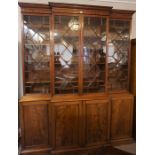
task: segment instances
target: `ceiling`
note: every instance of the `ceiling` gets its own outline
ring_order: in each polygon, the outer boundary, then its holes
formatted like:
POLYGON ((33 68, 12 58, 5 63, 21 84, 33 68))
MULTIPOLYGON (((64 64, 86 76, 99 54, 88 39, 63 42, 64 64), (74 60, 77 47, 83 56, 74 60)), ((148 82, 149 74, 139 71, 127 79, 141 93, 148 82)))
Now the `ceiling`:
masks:
POLYGON ((34 3, 39 3, 48 4, 48 2, 66 3, 70 3, 81 4, 96 5, 103 6, 111 6, 115 9, 131 10, 136 10, 136 0, 18 0, 19 2, 34 3))

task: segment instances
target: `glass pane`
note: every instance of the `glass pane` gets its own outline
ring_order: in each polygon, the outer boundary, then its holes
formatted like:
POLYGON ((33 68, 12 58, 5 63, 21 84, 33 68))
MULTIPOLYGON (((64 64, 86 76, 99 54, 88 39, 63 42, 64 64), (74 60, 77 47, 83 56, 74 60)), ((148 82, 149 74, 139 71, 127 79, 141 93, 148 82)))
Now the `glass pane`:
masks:
POLYGON ((57 94, 78 93, 78 70, 79 50, 79 19, 78 17, 68 16, 55 16, 54 19, 54 46, 55 66, 55 94, 57 94))
POLYGON ((106 20, 105 18, 97 17, 85 17, 84 20, 84 38, 83 57, 83 83, 83 89, 84 93, 97 92, 104 92, 105 88, 105 67, 106 47, 106 20))
POLYGON ((37 16, 24 16, 24 59, 25 85, 25 93, 49 93, 50 91, 50 48, 49 21, 49 17, 37 16))
POLYGON ((110 23, 110 31, 109 42, 108 61, 108 87, 109 91, 116 90, 127 89, 128 81, 128 60, 129 42, 129 31, 130 23, 129 21, 111 20, 110 23))

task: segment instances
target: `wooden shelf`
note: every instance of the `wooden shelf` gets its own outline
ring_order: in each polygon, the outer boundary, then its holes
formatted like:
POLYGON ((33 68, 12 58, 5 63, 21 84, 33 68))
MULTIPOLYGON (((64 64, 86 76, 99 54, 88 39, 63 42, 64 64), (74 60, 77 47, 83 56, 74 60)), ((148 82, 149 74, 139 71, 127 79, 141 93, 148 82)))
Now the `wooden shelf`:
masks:
MULTIPOLYGON (((105 83, 105 81, 101 80, 97 80, 92 83, 105 83)), ((93 81, 92 80, 83 80, 84 83, 88 83, 93 81)), ((56 81, 53 83, 58 84, 64 83, 61 81, 56 81)), ((78 81, 68 81, 68 83, 78 83, 78 81)), ((67 81, 67 80, 66 79, 66 81, 67 81)))
MULTIPOLYGON (((75 63, 75 62, 68 64, 69 66, 74 65, 78 65, 78 62, 75 63)), ((53 63, 56 65, 63 65, 60 63, 53 63)))
POLYGON ((41 24, 34 24, 33 22, 33 24, 29 22, 23 23, 26 25, 30 28, 30 27, 33 28, 40 28, 41 27, 46 28, 50 28, 50 24, 45 24, 39 23, 41 24))
MULTIPOLYGON (((84 74, 86 72, 91 72, 91 70, 83 70, 84 74)), ((99 73, 105 73, 105 71, 99 71, 99 73)), ((95 74, 95 73, 94 72, 94 74, 95 74)))
POLYGON ((50 72, 50 70, 31 70, 27 71, 24 71, 29 73, 30 71, 30 73, 37 72, 50 72))
MULTIPOLYGON (((53 83, 57 84, 61 84, 65 82, 59 81, 58 81, 53 83)), ((78 83, 78 81, 68 81, 68 83, 78 83)), ((67 80, 66 79, 66 81, 67 81, 67 80)))
POLYGON ((93 65, 102 64, 106 64, 101 62, 100 64, 100 62, 96 62, 94 63, 83 63, 83 65, 93 65))
POLYGON ((104 82, 92 81, 88 81, 84 81, 84 85, 86 83, 91 83, 92 82, 92 84, 95 83, 106 83, 104 82))
POLYGON ((24 61, 24 63, 50 63, 50 61, 42 62, 44 61, 38 61, 40 62, 34 61, 24 61))
POLYGON ((26 46, 50 46, 50 42, 48 43, 32 43, 34 44, 28 43, 23 44, 26 46))
POLYGON ((24 83, 28 84, 39 84, 50 83, 50 81, 28 81, 24 83))
POLYGON ((74 87, 69 87, 63 88, 55 87, 56 90, 61 90, 59 91, 63 90, 61 91, 70 90, 78 89, 78 86, 72 86, 74 87))
MULTIPOLYGON (((80 57, 79 56, 78 54, 74 54, 74 53, 74 52, 70 54, 72 54, 72 58, 76 57, 80 57)), ((60 57, 61 54, 57 54, 57 56, 55 52, 54 56, 56 57, 60 57)), ((79 51, 75 52, 75 53, 79 53, 77 52, 79 51)))
POLYGON ((101 85, 97 86, 84 86, 83 89, 98 89, 102 87, 103 87, 104 89, 105 85, 101 85))

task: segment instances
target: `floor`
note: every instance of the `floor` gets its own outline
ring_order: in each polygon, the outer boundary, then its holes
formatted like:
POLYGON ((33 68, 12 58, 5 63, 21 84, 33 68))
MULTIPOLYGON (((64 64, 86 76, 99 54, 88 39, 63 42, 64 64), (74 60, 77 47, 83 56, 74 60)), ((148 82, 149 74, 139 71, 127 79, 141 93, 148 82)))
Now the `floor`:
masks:
MULTIPOLYGON (((136 143, 131 143, 133 144, 123 145, 112 147, 107 147, 105 148, 100 152, 99 153, 95 152, 95 155, 136 155, 136 143)), ((19 146, 19 155, 20 155, 21 146, 20 148, 19 146)), ((90 154, 92 155, 92 153, 90 154)))
POLYGON ((124 145, 116 146, 114 147, 120 150, 124 150, 122 151, 128 152, 135 155, 136 153, 136 143, 131 143, 133 144, 124 145))
POLYGON ((108 147, 106 148, 105 148, 101 154, 96 154, 99 155, 135 155, 130 153, 129 153, 113 147, 108 147))

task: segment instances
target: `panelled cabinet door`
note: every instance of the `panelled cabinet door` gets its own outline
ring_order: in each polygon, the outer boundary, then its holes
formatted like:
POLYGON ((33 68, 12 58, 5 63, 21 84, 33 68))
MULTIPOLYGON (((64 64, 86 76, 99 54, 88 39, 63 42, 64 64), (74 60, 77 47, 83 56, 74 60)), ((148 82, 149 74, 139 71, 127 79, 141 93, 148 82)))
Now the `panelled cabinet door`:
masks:
POLYGON ((105 143, 107 141, 108 137, 108 110, 109 112, 108 104, 108 100, 94 100, 90 101, 86 101, 85 104, 85 129, 86 145, 91 145, 101 143, 105 143))
POLYGON ((112 113, 111 124, 111 139, 113 140, 117 140, 122 139, 131 138, 132 128, 132 122, 133 104, 133 97, 131 96, 126 97, 125 95, 125 97, 113 98, 112 99, 112 110, 111 115, 112 113))
POLYGON ((79 145, 79 110, 80 102, 64 102, 62 103, 54 103, 52 107, 53 107, 53 111, 54 123, 55 126, 53 127, 54 133, 53 132, 54 143, 55 149, 61 148, 76 147, 79 145))
POLYGON ((40 101, 38 103, 34 102, 34 104, 32 103, 25 104, 21 106, 22 110, 22 127, 24 127, 25 128, 21 131, 24 131, 24 135, 22 135, 22 137, 23 143, 25 148, 32 147, 38 147, 36 146, 43 147, 48 147, 48 106, 46 102, 45 103, 40 101))

